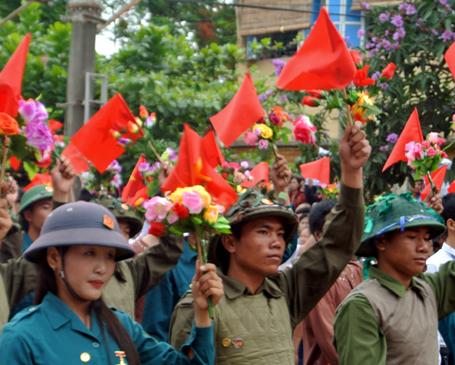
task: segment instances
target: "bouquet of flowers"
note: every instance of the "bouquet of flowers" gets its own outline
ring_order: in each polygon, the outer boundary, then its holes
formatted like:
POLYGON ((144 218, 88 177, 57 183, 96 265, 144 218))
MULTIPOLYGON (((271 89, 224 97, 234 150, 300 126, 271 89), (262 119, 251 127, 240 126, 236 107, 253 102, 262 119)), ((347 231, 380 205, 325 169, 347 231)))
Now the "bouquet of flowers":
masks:
POLYGON ((318 187, 318 192, 319 192, 318 196, 323 199, 337 199, 338 196, 340 192, 340 185, 338 184, 320 184, 318 187))
POLYGON ((438 193, 431 177, 431 172, 437 171, 439 164, 443 158, 447 158, 446 150, 453 144, 453 142, 443 149, 439 146, 445 142, 445 139, 439 137, 438 132, 430 132, 422 143, 412 141, 405 145, 405 155, 408 160, 408 166, 416 170, 415 177, 416 180, 420 179, 422 175, 426 175, 430 182, 434 194, 438 193))
POLYGON ((250 175, 250 170, 248 170, 249 164, 247 161, 243 161, 239 164, 232 162, 231 163, 225 162, 222 165, 218 167, 218 172, 233 188, 237 190, 237 192, 242 192, 243 188, 241 186, 242 183, 246 181, 253 182, 254 177, 250 175))
MULTIPOLYGON (((157 196, 143 202, 142 207, 146 210, 145 214, 145 218, 150 222, 151 226, 149 233, 159 237, 170 233, 178 235, 182 235, 185 233, 195 233, 196 243, 192 248, 198 252, 199 260, 202 265, 207 263, 208 238, 210 234, 231 234, 230 227, 228 220, 222 215, 224 212, 224 207, 213 203, 211 196, 204 187, 197 185, 192 187, 179 188, 163 197, 157 196)), ((211 318, 213 318, 213 306, 209 297, 209 309, 211 318)))
POLYGON ((117 160, 114 160, 109 166, 103 174, 99 173, 97 169, 93 166, 91 166, 89 171, 85 172, 80 175, 82 187, 86 189, 92 194, 99 196, 111 194, 115 194, 121 186, 121 179, 120 174, 122 170, 120 165, 117 160))
POLYGON ((250 130, 245 133, 244 142, 248 145, 252 146, 256 145, 261 149, 267 149, 270 143, 275 154, 276 152, 276 142, 282 139, 286 145, 289 143, 288 133, 289 135, 293 132, 288 128, 283 126, 285 122, 290 120, 290 116, 286 113, 285 113, 281 107, 275 106, 271 113, 257 121, 250 130))

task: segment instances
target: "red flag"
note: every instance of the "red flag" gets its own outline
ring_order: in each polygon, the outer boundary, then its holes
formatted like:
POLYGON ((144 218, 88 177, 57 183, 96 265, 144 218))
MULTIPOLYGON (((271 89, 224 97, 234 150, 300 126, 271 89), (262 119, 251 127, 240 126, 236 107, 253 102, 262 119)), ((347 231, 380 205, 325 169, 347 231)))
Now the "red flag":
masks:
POLYGON ((265 112, 259 100, 250 75, 251 74, 247 73, 240 87, 234 97, 224 109, 216 115, 211 117, 210 120, 220 139, 227 148, 244 132, 255 124, 259 119, 265 115, 265 112))
POLYGON ((23 39, 13 54, 0 73, 0 112, 4 112, 12 117, 16 117, 18 115, 19 101, 21 97, 21 91, 22 81, 31 35, 28 33, 23 39))
POLYGON ((450 185, 448 189, 448 193, 455 193, 455 179, 450 185))
POLYGON ((447 64, 451 73, 455 80, 455 43, 453 43, 449 48, 445 54, 444 57, 447 64))
MULTIPOLYGON (((432 179, 434 184, 439 190, 440 192, 444 180, 447 168, 447 165, 445 165, 440 168, 431 174, 432 179)), ((431 188, 428 177, 425 174, 425 182, 426 186, 424 190, 422 191, 421 195, 421 199, 423 202, 429 193, 431 188)))
POLYGON ((59 122, 56 120, 51 119, 50 121, 49 119, 49 128, 51 131, 53 135, 55 135, 57 130, 58 130, 64 127, 63 123, 59 122))
POLYGON ((260 181, 264 181, 265 185, 269 183, 269 164, 266 162, 261 162, 253 168, 250 172, 250 176, 254 177, 252 182, 246 180, 240 185, 245 188, 255 187, 260 181))
POLYGON ((48 172, 47 171, 43 174, 36 173, 30 184, 24 187, 24 191, 26 191, 35 186, 40 185, 45 185, 52 186, 52 179, 48 172))
POLYGON ((395 145, 384 166, 382 172, 395 163, 401 161, 407 161, 405 154, 405 148, 406 144, 413 141, 421 143, 423 141, 423 137, 417 110, 416 107, 413 113, 412 113, 395 145))
POLYGON ((330 183, 330 157, 325 157, 315 161, 303 164, 299 166, 303 177, 313 179, 319 180, 321 183, 328 184, 330 183))
POLYGON ((73 143, 70 142, 66 147, 61 154, 61 155, 70 160, 72 166, 76 174, 80 174, 88 170, 89 170, 90 167, 86 159, 78 150, 73 143))
POLYGON ((16 171, 20 168, 21 164, 21 162, 22 161, 18 160, 16 156, 13 156, 9 158, 9 162, 12 169, 16 171))
POLYGON ((227 209, 237 200, 237 194, 225 179, 223 179, 210 165, 202 152, 201 137, 186 124, 184 126, 184 132, 180 142, 178 161, 172 172, 161 188, 163 192, 173 191, 179 187, 187 187, 197 185, 203 185, 216 203, 222 205, 227 209))
POLYGON ((123 128, 127 128, 128 122, 132 122, 136 127, 137 125, 135 118, 123 98, 120 94, 116 94, 70 139, 77 148, 96 168, 100 173, 104 173, 109 164, 125 151, 111 135, 109 131, 115 130, 120 132, 123 138, 129 139, 133 143, 138 139, 144 135, 142 129, 139 128, 136 134, 130 132, 122 133, 123 128))
POLYGON ((325 6, 321 10, 316 23, 301 47, 285 65, 277 81, 276 86, 281 89, 294 90, 323 89, 323 90, 344 88, 352 81, 357 70, 355 63, 342 37, 331 20, 325 6))
MULTIPOLYGON (((130 198, 135 197, 138 191, 145 188, 145 186, 142 181, 139 170, 139 165, 146 162, 146 160, 142 154, 137 162, 135 167, 131 175, 127 184, 122 192, 122 201, 127 202, 130 198)), ((127 203, 131 205, 133 204, 127 203)))
POLYGON ((209 131, 202 139, 202 149, 205 157, 208 163, 214 168, 226 161, 223 156, 216 140, 215 135, 213 131, 209 131))
POLYGON ((147 187, 145 187, 137 191, 135 195, 127 200, 126 201, 125 203, 134 207, 137 202, 141 199, 144 200, 149 198, 147 191, 147 187))

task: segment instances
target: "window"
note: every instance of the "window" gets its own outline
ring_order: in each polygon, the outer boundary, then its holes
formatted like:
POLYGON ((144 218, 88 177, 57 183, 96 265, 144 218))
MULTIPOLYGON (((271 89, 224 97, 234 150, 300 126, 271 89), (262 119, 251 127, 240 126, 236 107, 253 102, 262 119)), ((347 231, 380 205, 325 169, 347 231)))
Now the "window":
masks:
POLYGON ((365 38, 358 39, 357 33, 359 29, 365 29, 365 20, 361 11, 351 11, 352 0, 326 0, 325 5, 333 22, 339 31, 342 37, 346 39, 348 45, 352 48, 362 46, 365 38))

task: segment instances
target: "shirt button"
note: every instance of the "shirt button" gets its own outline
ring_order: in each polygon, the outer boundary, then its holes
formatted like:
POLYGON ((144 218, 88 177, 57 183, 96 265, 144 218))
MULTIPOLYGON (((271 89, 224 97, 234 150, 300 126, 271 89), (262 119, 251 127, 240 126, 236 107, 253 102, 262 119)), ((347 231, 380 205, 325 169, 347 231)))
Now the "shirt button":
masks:
POLYGON ((99 343, 97 342, 93 342, 93 347, 98 348, 99 347, 99 343))

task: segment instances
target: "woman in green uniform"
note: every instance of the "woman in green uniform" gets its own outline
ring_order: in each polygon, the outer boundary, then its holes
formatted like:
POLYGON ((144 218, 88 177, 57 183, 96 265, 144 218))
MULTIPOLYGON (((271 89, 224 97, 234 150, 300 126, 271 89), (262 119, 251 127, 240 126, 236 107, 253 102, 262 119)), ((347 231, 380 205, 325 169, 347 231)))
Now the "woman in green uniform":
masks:
POLYGON ((12 321, 4 327, 0 339, 1 364, 30 364, 43 365, 64 363, 69 365, 85 363, 104 364, 127 364, 131 365, 148 364, 214 364, 213 326, 208 314, 207 297, 211 295, 215 305, 223 294, 222 284, 212 264, 199 267, 192 281, 193 293, 196 299, 196 313, 191 336, 178 352, 166 343, 158 342, 143 332, 142 328, 125 313, 106 306, 101 298, 102 291, 115 271, 116 262, 133 256, 134 252, 120 233, 118 224, 113 214, 103 207, 93 203, 77 202, 59 207, 50 214, 42 228, 41 235, 24 254, 25 259, 39 264, 39 277, 35 298, 35 306, 26 309, 14 317, 12 321), (201 270, 208 272, 201 276, 201 270))

